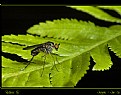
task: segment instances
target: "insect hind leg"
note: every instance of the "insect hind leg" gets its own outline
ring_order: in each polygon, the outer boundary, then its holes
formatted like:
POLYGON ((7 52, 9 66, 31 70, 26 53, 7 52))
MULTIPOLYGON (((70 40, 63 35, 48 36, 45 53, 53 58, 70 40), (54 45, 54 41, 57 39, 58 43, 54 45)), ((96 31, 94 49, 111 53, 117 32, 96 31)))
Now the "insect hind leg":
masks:
POLYGON ((25 67, 21 69, 21 71, 25 70, 31 62, 33 60, 34 56, 33 55, 31 59, 25 67))

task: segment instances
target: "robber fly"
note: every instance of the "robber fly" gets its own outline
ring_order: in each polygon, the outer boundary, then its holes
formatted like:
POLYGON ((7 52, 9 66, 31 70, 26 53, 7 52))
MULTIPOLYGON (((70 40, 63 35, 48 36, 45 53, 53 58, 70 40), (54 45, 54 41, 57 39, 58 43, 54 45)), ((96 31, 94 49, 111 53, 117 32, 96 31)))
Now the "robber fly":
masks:
MULTIPOLYGON (((34 48, 31 52, 32 57, 30 61, 28 63, 22 70, 24 70, 26 67, 27 69, 27 67, 33 59, 34 57, 35 56, 39 54, 40 52, 44 52, 45 54, 45 55, 41 57, 45 57, 46 60, 46 54, 49 54, 54 58, 51 54, 58 55, 51 52, 53 51, 51 50, 55 49, 57 52, 60 44, 55 44, 52 42, 48 41, 48 42, 36 45, 30 46, 26 46, 28 47, 23 48, 23 50, 26 50, 34 48)), ((44 70, 45 60, 44 61, 43 70, 41 76, 42 76, 44 70)), ((55 65, 55 61, 54 60, 54 65, 57 71, 58 71, 55 65)), ((57 59, 56 57, 56 61, 59 63, 57 60, 57 59)))

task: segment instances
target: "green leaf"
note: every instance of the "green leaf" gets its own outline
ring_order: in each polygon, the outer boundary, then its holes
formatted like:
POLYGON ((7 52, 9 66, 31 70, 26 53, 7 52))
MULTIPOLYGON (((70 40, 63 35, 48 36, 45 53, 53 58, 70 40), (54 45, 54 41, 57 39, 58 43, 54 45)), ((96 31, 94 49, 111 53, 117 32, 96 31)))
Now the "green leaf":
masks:
POLYGON ((90 59, 90 55, 87 53, 80 55, 75 57, 70 60, 70 59, 64 62, 63 64, 57 66, 60 66, 58 67, 60 71, 61 72, 58 72, 52 71, 51 74, 52 79, 51 77, 51 82, 53 86, 58 86, 56 87, 64 85, 66 87, 71 87, 76 86, 74 85, 78 83, 78 79, 79 81, 84 75, 84 74, 88 73, 85 71, 89 69, 88 65, 89 66, 90 65, 89 61, 90 59))
MULTIPOLYGON (((121 35, 117 37, 112 40, 111 39, 108 43, 108 45, 112 51, 114 51, 119 58, 121 58, 121 35)), ((114 31, 118 31, 121 30, 120 24, 119 26, 117 25, 113 25, 115 26, 111 26, 110 29, 110 30, 114 31)))
MULTIPOLYGON (((96 6, 98 7, 88 6, 67 6, 73 8, 77 10, 85 12, 95 17, 96 18, 107 21, 112 22, 121 23, 121 19, 117 18, 112 16, 100 9, 99 8, 101 7, 96 6)), ((106 6, 100 8, 108 8, 109 10, 109 8, 119 13, 120 15, 121 11, 121 6, 117 7, 113 6, 105 7, 106 6)))
POLYGON ((112 62, 110 56, 108 52, 108 51, 107 47, 108 49, 107 44, 103 44, 91 50, 91 55, 93 58, 96 64, 95 65, 93 68, 93 70, 105 70, 109 69, 112 65, 112 62), (104 55, 105 55, 105 56, 104 57, 104 55), (106 64, 105 65, 105 63, 106 63, 106 64))
POLYGON ((121 15, 121 6, 97 6, 100 8, 109 9, 110 10, 114 10, 119 14, 121 15))
POLYGON ((24 47, 38 44, 48 42, 46 41, 51 41, 55 43, 60 43, 60 47, 59 47, 58 51, 53 50, 53 54, 54 52, 60 56, 55 55, 51 56, 52 55, 46 55, 46 59, 44 68, 44 72, 43 70, 44 58, 40 56, 45 55, 42 52, 35 56, 31 63, 24 71, 19 71, 27 65, 27 63, 25 62, 18 62, 7 59, 3 57, 2 60, 2 67, 4 67, 2 72, 2 86, 6 87, 9 86, 19 86, 28 87, 26 86, 33 87, 74 87, 78 82, 87 72, 86 72, 89 68, 90 63, 89 62, 90 56, 93 56, 92 57, 96 63, 96 64, 93 69, 94 70, 106 70, 110 68, 112 64, 110 57, 108 53, 108 50, 107 43, 111 48, 112 51, 113 49, 119 58, 121 53, 119 48, 117 48, 117 45, 120 45, 121 27, 121 25, 116 25, 109 28, 96 26, 91 22, 88 22, 78 21, 75 19, 62 19, 60 20, 48 21, 45 23, 40 23, 39 25, 35 25, 26 31, 29 33, 26 35, 4 35, 2 38, 2 51, 7 53, 16 54, 24 59, 30 60, 32 58, 31 53, 32 49, 28 50, 23 50, 24 47), (118 43, 113 43, 112 41, 116 39, 118 39, 118 43), (35 36, 28 34, 35 34, 37 35, 41 35, 39 36, 35 36), (42 72, 43 72, 43 76, 41 77, 42 72), (54 61, 55 63, 57 65, 54 65, 54 61), (18 80, 20 80, 19 84, 18 80), (21 77, 24 76, 24 78, 21 77))
POLYGON ((111 50, 115 52, 117 56, 121 58, 121 36, 118 37, 113 40, 111 40, 108 44, 111 50))
POLYGON ((72 68, 71 79, 71 83, 76 84, 77 84, 78 80, 79 80, 81 79, 79 78, 84 76, 84 74, 88 73, 85 71, 89 69, 88 65, 89 66, 90 65, 89 61, 90 59, 90 55, 88 51, 87 53, 83 53, 83 54, 78 56, 74 58, 73 59, 72 64, 72 68), (81 63, 81 64, 80 65, 80 63, 81 63))

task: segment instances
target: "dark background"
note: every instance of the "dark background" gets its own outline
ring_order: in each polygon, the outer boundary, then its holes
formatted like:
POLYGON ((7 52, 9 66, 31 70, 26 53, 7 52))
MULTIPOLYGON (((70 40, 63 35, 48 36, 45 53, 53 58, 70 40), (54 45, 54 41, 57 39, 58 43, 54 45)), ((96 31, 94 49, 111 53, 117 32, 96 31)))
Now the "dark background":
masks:
POLYGON ((103 5, 101 4, 105 5, 109 4, 107 5, 114 5, 115 4, 116 5, 121 4, 121 1, 119 0, 111 0, 110 2, 107 0, 90 0, 92 1, 88 0, 28 0, 30 1, 26 0, 1 0, 2 4, 47 4, 45 5, 50 4, 48 5, 53 4, 57 4, 55 5, 60 4, 58 5, 62 4, 60 5, 65 4, 63 5, 67 4, 74 5, 74 4, 79 5, 81 4, 86 5, 88 4, 95 5, 93 4, 98 5, 96 4, 100 5, 99 4, 103 5))
MULTIPOLYGON (((63 6, 3 6, 1 7, 2 23, 2 36, 5 35, 16 34, 14 35, 21 34, 26 34, 26 30, 30 27, 40 22, 44 22, 47 20, 51 20, 51 21, 55 19, 67 18, 69 19, 74 18, 80 20, 86 21, 90 21, 94 23, 99 26, 109 27, 109 26, 118 24, 116 23, 108 22, 101 20, 99 20, 88 14, 80 11, 63 6)), ((90 58, 90 70, 88 70, 86 75, 81 79, 75 87, 76 88, 118 88, 120 87, 121 89, 121 59, 118 58, 113 52, 109 50, 110 56, 111 54, 111 59, 113 63, 113 65, 110 70, 102 71, 93 71, 91 70, 95 63, 94 63, 92 58, 90 58)), ((2 53, 2 55, 9 58, 13 60, 21 61, 25 61, 18 56, 13 54, 12 55, 7 53, 2 53)), ((110 10, 102 9, 106 12, 113 16, 120 18, 121 16, 114 11, 110 10)))

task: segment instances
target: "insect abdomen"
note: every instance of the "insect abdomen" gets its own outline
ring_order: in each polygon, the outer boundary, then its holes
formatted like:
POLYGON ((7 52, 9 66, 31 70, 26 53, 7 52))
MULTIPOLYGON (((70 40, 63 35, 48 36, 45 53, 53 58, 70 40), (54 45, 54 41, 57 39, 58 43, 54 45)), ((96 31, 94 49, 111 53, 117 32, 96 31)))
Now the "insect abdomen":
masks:
POLYGON ((36 56, 40 51, 39 48, 36 48, 32 50, 31 53, 32 56, 36 56))
POLYGON ((31 55, 33 56, 37 56, 36 55, 41 52, 46 52, 46 50, 47 49, 43 48, 37 47, 39 48, 36 48, 31 51, 31 55))

